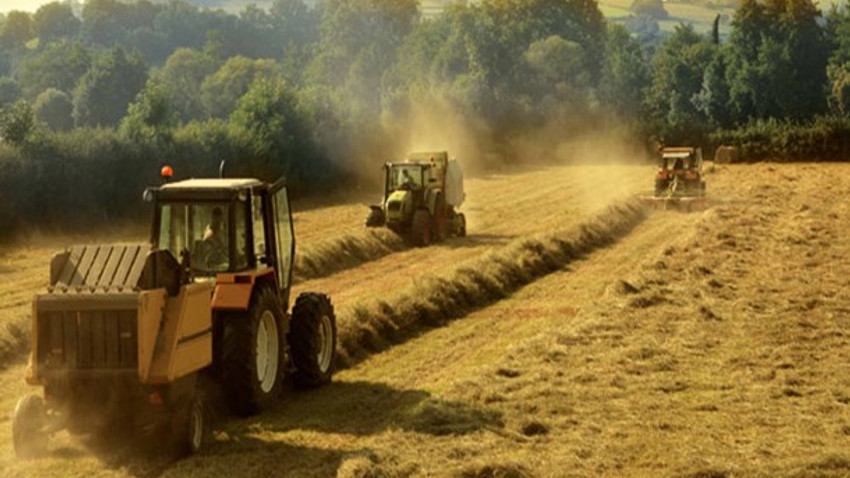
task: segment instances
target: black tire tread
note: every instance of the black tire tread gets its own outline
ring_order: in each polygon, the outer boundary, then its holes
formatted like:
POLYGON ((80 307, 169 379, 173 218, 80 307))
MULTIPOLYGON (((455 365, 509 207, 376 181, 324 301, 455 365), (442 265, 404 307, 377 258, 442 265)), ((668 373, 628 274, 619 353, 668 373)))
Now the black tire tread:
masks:
POLYGON ((419 209, 414 212, 412 220, 411 231, 411 241, 415 247, 427 247, 431 241, 430 239, 432 235, 430 230, 431 222, 430 215, 427 210, 419 209), (426 228, 428 231, 428 238, 426 241, 426 228))
MULTIPOLYGON (((221 354, 221 367, 222 385, 228 405, 235 414, 242 416, 253 415, 270 406, 277 397, 281 381, 279 378, 270 393, 264 393, 256 376, 255 337, 257 326, 263 311, 268 307, 272 308, 278 321, 278 333, 281 326, 279 307, 272 291, 262 285, 260 289, 256 291, 247 314, 233 314, 226 318, 225 331, 222 335, 221 354)), ((278 361, 279 371, 283 366, 283 362, 278 361)), ((283 342, 279 340, 279 347, 283 349, 283 342)))
POLYGON ((336 332, 336 319, 331 301, 325 294, 309 292, 304 292, 298 296, 292 310, 291 329, 289 335, 290 352, 294 369, 293 378, 298 385, 311 388, 317 387, 330 382, 335 366, 337 337, 336 332), (327 314, 331 320, 333 339, 333 354, 330 365, 327 371, 323 372, 319 369, 315 338, 318 333, 319 319, 323 313, 327 314))

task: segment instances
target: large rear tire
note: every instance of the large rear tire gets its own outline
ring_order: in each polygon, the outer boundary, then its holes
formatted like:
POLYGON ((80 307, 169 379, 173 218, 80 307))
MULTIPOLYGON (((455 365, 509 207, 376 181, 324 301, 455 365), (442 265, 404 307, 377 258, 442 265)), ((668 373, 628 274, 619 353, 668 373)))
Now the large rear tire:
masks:
POLYGON ((271 406, 278 396, 281 385, 282 320, 280 307, 274 293, 269 287, 257 286, 247 317, 241 314, 228 317, 224 327, 220 360, 224 393, 230 407, 234 413, 245 416, 257 413, 271 406))
POLYGON ((14 410, 12 426, 13 445, 17 458, 34 458, 46 454, 48 435, 44 429, 47 417, 44 403, 41 397, 34 395, 27 395, 19 400, 14 410))
POLYGON ((429 212, 424 209, 419 209, 414 212, 411 228, 411 241, 414 246, 421 247, 427 247, 431 242, 431 220, 429 212))
POLYGON ((324 294, 305 292, 298 296, 292 311, 291 329, 289 335, 289 342, 292 360, 295 370, 293 378, 299 385, 307 387, 316 387, 330 382, 335 368, 337 333, 334 310, 329 298, 324 294))

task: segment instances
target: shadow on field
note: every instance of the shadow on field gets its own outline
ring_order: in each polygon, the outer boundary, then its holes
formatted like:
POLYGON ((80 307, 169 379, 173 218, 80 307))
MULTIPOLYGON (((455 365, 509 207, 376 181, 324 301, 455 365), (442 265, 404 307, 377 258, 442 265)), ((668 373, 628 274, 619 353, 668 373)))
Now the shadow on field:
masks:
POLYGON ((302 390, 290 385, 285 387, 281 401, 275 408, 242 420, 228 413, 220 391, 209 384, 203 384, 211 433, 199 454, 180 460, 163 440, 152 443, 134 436, 134 426, 120 426, 94 434, 77 436, 67 444, 61 440, 48 451, 53 459, 66 460, 71 468, 79 458, 94 455, 104 467, 133 477, 154 478, 164 474, 180 476, 201 472, 201 476, 261 476, 266 473, 276 474, 284 463, 287 470, 306 470, 310 476, 333 476, 344 460, 370 455, 368 450, 353 451, 346 447, 326 446, 322 448, 306 446, 299 442, 312 443, 311 433, 366 436, 394 430, 401 430, 438 436, 464 435, 484 429, 499 430, 504 427, 501 413, 461 402, 441 400, 422 390, 400 390, 380 383, 339 381, 318 389, 302 390))
POLYGON ((463 238, 457 237, 449 239, 439 244, 442 247, 446 247, 452 249, 459 249, 483 246, 503 246, 518 236, 512 235, 484 234, 475 234, 462 237, 463 238))
POLYGON ((298 470, 311 476, 334 476, 341 463, 351 451, 304 446, 257 434, 257 427, 249 427, 242 433, 227 433, 217 432, 216 437, 210 439, 199 453, 182 459, 178 459, 165 453, 155 454, 116 450, 115 444, 107 448, 97 449, 95 453, 105 467, 116 471, 121 475, 127 475, 138 478, 156 478, 164 474, 172 476, 220 476, 235 477, 286 476, 298 470), (287 471, 281 476, 282 469, 287 471))
POLYGON ((358 381, 354 382, 333 382, 329 386, 315 390, 286 390, 288 394, 280 408, 262 419, 268 420, 268 428, 277 432, 286 432, 294 430, 307 430, 364 436, 391 429, 398 429, 439 436, 468 434, 487 428, 500 428, 504 426, 501 413, 466 403, 438 399, 421 390, 399 390, 384 384, 358 381))

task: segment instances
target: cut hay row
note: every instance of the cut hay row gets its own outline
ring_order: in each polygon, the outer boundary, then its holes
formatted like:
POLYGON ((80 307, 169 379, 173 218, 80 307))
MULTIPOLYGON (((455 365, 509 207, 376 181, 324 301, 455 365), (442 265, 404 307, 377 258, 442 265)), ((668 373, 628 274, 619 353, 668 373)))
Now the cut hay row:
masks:
POLYGON ((445 277, 424 277, 405 290, 387 298, 358 303, 347 314, 344 310, 339 316, 339 367, 350 367, 374 353, 384 350, 413 336, 423 329, 440 326, 446 322, 463 316, 474 310, 496 302, 537 279, 562 268, 572 261, 594 250, 610 244, 627 234, 646 217, 646 209, 636 200, 627 200, 611 206, 577 226, 557 232, 519 239, 489 253, 461 264, 445 277))
POLYGON ((405 248, 405 243, 399 236, 387 229, 371 229, 359 234, 348 234, 328 239, 300 249, 296 254, 293 274, 297 281, 319 278, 375 260, 405 248))
POLYGON ((5 367, 14 360, 26 353, 29 347, 29 317, 22 317, 20 319, 6 323, 0 329, 0 369, 5 367))

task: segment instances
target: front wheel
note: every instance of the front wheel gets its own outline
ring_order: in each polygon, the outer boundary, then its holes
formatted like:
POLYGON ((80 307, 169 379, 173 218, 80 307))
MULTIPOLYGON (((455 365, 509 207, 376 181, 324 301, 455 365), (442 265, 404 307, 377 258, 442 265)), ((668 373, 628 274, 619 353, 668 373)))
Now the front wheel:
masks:
POLYGON ((225 395, 232 410, 239 415, 251 415, 271 406, 277 398, 281 384, 280 378, 282 369, 280 361, 282 347, 281 334, 281 312, 276 297, 269 287, 258 286, 249 309, 247 316, 233 315, 225 319, 220 361, 225 395))
POLYGON ((337 333, 334 310, 329 298, 324 294, 305 292, 298 296, 292 310, 291 329, 289 335, 289 342, 292 361, 295 368, 293 378, 298 384, 308 387, 315 387, 330 382, 335 365, 337 333))
POLYGON ((14 451, 19 458, 32 458, 40 456, 46 453, 48 436, 44 428, 46 424, 47 417, 44 403, 41 397, 34 395, 27 395, 18 401, 14 411, 12 426, 13 442, 14 451))

